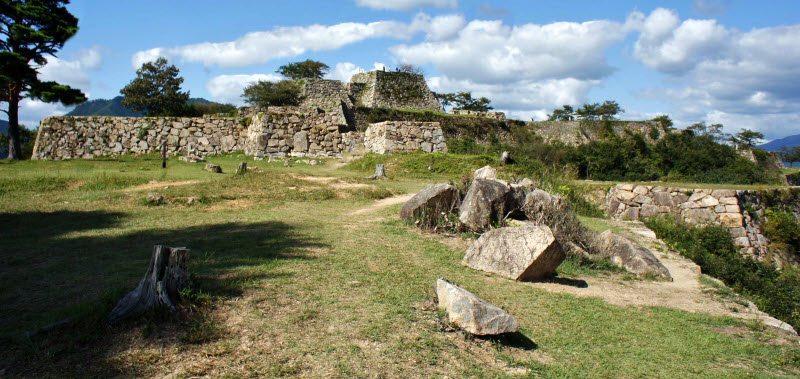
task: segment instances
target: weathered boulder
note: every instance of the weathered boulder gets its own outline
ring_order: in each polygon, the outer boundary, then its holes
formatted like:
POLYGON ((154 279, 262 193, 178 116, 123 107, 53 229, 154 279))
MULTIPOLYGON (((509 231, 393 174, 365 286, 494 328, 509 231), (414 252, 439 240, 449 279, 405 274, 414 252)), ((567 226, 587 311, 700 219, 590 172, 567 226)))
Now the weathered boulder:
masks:
POLYGON ((611 262, 631 273, 638 275, 652 275, 671 280, 671 276, 668 270, 655 256, 649 249, 635 244, 626 238, 616 235, 608 229, 597 237, 596 248, 602 256, 609 258, 611 262))
POLYGON ((436 227, 441 220, 449 215, 457 208, 459 200, 458 190, 451 185, 445 183, 427 186, 405 203, 401 210, 400 215, 403 219, 414 223, 420 227, 425 228, 431 228, 436 227))
POLYGON ((550 228, 544 225, 534 225, 529 222, 519 227, 507 227, 495 229, 484 233, 467 251, 463 259, 462 263, 472 268, 501 275, 516 280, 523 281, 538 280, 553 276, 558 265, 562 263, 566 256, 561 246, 556 239, 550 228))
POLYGON ((216 164, 208 163, 205 167, 206 171, 208 171, 214 173, 222 173, 222 167, 216 164))
POLYGON ((472 231, 479 232, 486 230, 491 225, 492 221, 499 221, 504 217, 507 210, 506 201, 511 189, 506 185, 498 181, 481 179, 475 179, 472 183, 459 208, 459 218, 460 222, 472 231))
POLYGON ((497 173, 495 169, 487 165, 476 170, 473 174, 473 179, 477 179, 496 180, 497 178, 497 173))
POLYGON ((153 192, 149 192, 146 197, 146 201, 148 205, 162 205, 165 203, 165 199, 163 195, 153 192))
POLYGON ((440 278, 436 284, 436 290, 439 306, 447 312, 449 322, 469 333, 481 336, 497 335, 507 333, 514 333, 518 331, 519 325, 515 318, 503 310, 481 299, 468 291, 440 278))

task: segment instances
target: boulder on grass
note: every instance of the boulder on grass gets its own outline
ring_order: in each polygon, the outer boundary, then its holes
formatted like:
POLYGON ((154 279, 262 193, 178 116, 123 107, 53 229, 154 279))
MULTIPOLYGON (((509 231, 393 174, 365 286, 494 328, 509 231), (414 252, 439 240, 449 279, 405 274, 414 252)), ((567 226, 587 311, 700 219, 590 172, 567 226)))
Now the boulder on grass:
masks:
POLYGON ((535 225, 527 223, 519 227, 507 227, 495 229, 484 233, 467 251, 462 263, 472 268, 501 275, 505 277, 520 281, 528 281, 545 279, 554 275, 556 269, 566 257, 565 253, 548 226, 540 225, 535 225))
POLYGON ((497 173, 495 169, 487 165, 476 170, 473 174, 473 179, 497 180, 497 173))
POLYGON ((205 170, 213 173, 222 173, 222 169, 221 166, 217 165, 218 164, 207 163, 205 167, 205 170))
POLYGON ((491 226, 492 221, 498 221, 503 219, 507 208, 506 203, 508 195, 510 191, 509 187, 502 183, 494 180, 476 179, 472 183, 463 200, 459 208, 459 218, 460 222, 472 231, 479 232, 486 230, 491 226))
POLYGON ((655 256, 649 249, 638 245, 623 237, 616 235, 608 229, 597 237, 596 247, 602 256, 609 258, 611 262, 631 273, 638 275, 653 275, 661 278, 673 280, 668 270, 655 256))
POLYGON ((439 306, 447 312, 449 322, 469 333, 480 336, 489 336, 517 332, 519 328, 518 323, 515 318, 503 310, 479 298, 468 291, 441 278, 437 280, 436 290, 439 306))
POLYGON ((446 183, 427 186, 406 202, 402 208, 400 214, 401 218, 413 223, 422 228, 433 228, 437 226, 443 218, 445 218, 453 212, 458 205, 459 199, 458 190, 454 187, 446 183))

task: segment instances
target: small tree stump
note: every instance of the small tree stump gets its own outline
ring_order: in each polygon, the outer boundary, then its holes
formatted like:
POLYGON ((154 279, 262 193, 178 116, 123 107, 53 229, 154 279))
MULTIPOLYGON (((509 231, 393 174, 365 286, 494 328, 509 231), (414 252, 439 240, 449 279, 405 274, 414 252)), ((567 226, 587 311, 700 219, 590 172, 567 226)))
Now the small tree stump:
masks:
POLYGON ((236 175, 243 175, 247 173, 247 163, 245 162, 240 162, 239 166, 238 166, 236 171, 236 175))
POLYGON ((145 275, 136 288, 122 298, 108 316, 108 322, 112 324, 127 318, 138 316, 151 309, 165 307, 172 312, 176 312, 176 305, 179 299, 179 292, 188 285, 189 275, 187 265, 190 251, 184 247, 172 248, 156 244, 145 275))
POLYGON ((375 172, 371 177, 370 175, 369 179, 377 179, 386 178, 385 173, 385 169, 384 164, 376 164, 375 172))

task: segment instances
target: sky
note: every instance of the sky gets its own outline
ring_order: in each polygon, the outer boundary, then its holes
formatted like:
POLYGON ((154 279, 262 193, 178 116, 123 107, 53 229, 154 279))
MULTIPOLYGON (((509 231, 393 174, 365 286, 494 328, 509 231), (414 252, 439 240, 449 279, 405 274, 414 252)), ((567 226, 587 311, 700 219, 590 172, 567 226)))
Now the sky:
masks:
MULTIPOLYGON (((433 92, 471 91, 473 95, 489 97, 495 109, 521 120, 542 120, 556 107, 615 99, 625 111, 622 119, 647 119, 667 113, 679 128, 701 121, 723 124, 729 134, 745 128, 761 131, 768 140, 800 133, 800 2, 795 0, 759 2, 739 0, 636 1, 519 0, 515 1, 411 0, 227 1, 124 1, 74 0, 67 7, 79 20, 80 31, 40 71, 40 77, 80 88, 92 99, 115 97, 134 77, 138 66, 161 55, 179 68, 190 96, 242 105, 242 88, 256 80, 281 80, 275 72, 280 65, 307 59, 319 60, 331 66, 327 78, 347 81, 353 73, 408 63, 421 67, 433 92)), ((32 128, 43 117, 68 113, 69 107, 26 100, 20 108, 21 122, 32 128)))

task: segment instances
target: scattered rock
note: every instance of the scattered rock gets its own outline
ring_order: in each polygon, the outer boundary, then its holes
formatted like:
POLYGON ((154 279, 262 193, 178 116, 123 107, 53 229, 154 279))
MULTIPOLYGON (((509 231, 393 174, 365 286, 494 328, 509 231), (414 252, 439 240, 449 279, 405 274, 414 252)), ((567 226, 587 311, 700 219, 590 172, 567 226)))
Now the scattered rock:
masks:
POLYGON ((150 205, 161 205, 165 203, 165 199, 163 195, 156 193, 151 192, 147 194, 146 199, 147 203, 150 205))
POLYGON ((668 270, 655 256, 650 250, 644 247, 637 245, 625 238, 614 234, 609 229, 598 236, 596 246, 600 254, 610 259, 612 263, 622 268, 631 273, 638 275, 652 275, 671 280, 671 276, 668 270))
POLYGON ((484 233, 467 251, 462 263, 472 268, 501 275, 516 280, 523 281, 540 280, 554 275, 557 267, 567 257, 548 226, 528 224, 518 227, 507 227, 495 229, 484 233))
POLYGON ((487 229, 491 225, 492 221, 498 221, 503 219, 507 208, 506 203, 507 198, 510 191, 509 187, 502 183, 493 180, 475 179, 472 183, 459 208, 460 209, 459 218, 460 222, 472 231, 479 232, 487 229))
POLYGON ((213 173, 221 173, 223 172, 221 166, 215 164, 209 163, 207 163, 205 167, 205 170, 213 173))
POLYGON ((203 162, 204 158, 203 157, 198 155, 191 154, 189 155, 179 157, 179 160, 190 163, 194 163, 203 162))
POLYGON ((400 213, 401 218, 414 223, 423 228, 432 228, 437 226, 441 220, 451 214, 458 207, 459 197, 458 190, 454 187, 445 183, 427 186, 404 204, 400 213))
POLYGON ((189 205, 194 205, 199 203, 200 202, 200 198, 199 197, 191 196, 186 199, 186 204, 189 205))
POLYGON ((495 169, 488 165, 474 171, 473 175, 473 179, 497 180, 497 173, 495 169))
POLYGON ((486 336, 517 332, 519 328, 518 323, 515 318, 503 310, 481 299, 468 291, 440 278, 436 284, 436 290, 439 306, 447 312, 449 322, 469 333, 481 336, 486 336))
POLYGON ((509 164, 513 163, 510 153, 507 151, 503 151, 501 154, 501 163, 505 165, 505 164, 509 164))

